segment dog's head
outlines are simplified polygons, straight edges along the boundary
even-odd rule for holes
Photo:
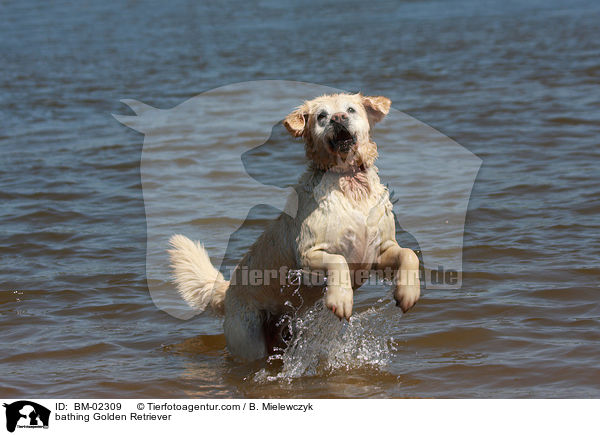
[[[377,147],[370,137],[370,130],[373,125],[383,119],[389,111],[391,102],[388,98],[380,96],[369,97],[358,94],[333,94],[322,96],[306,102],[291,113],[284,119],[284,124],[288,131],[295,137],[303,137],[306,147],[306,155],[318,169],[340,171],[347,171],[367,168],[372,165],[377,157]]]

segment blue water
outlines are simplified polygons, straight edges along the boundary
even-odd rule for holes
[[[434,1],[388,2],[306,2],[292,6],[273,1],[200,4],[189,2],[23,2],[0,5],[0,326],[2,330],[0,396],[117,397],[599,397],[600,367],[596,349],[600,338],[598,213],[600,110],[600,4],[592,1],[550,1],[520,2]],[[218,319],[203,317],[181,320],[158,309],[149,296],[146,266],[147,231],[140,172],[143,135],[118,123],[110,114],[132,115],[118,100],[129,97],[166,110],[210,89],[238,82],[267,79],[300,81],[391,97],[395,108],[435,128],[483,159],[468,206],[463,253],[463,287],[459,290],[426,290],[416,308],[401,318],[389,298],[369,290],[357,296],[357,323],[349,329],[353,341],[363,332],[371,344],[360,348],[376,354],[386,342],[381,366],[336,363],[301,377],[264,377],[263,364],[238,364],[226,353]],[[208,186],[218,197],[232,191],[222,177]],[[240,254],[254,241],[249,238],[234,248]],[[209,225],[227,218],[225,207]]]

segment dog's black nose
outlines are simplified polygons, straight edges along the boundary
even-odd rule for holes
[[[333,114],[331,118],[331,123],[343,123],[348,120],[348,114],[344,112],[338,112],[334,114]]]

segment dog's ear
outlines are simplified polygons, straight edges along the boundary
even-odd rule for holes
[[[308,123],[308,111],[306,105],[302,105],[292,112],[284,119],[283,124],[291,135],[294,137],[300,137],[303,135]]]
[[[372,125],[380,121],[388,114],[391,104],[391,100],[385,97],[381,96],[362,96],[362,103],[365,108],[370,124]]]

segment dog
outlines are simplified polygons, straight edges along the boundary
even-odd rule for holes
[[[290,336],[284,319],[289,319],[295,306],[311,307],[324,296],[324,304],[339,320],[351,318],[353,306],[353,292],[366,281],[370,270],[392,270],[394,297],[398,306],[405,312],[415,305],[420,296],[419,259],[412,250],[400,247],[395,238],[395,222],[388,190],[380,181],[375,163],[378,156],[377,146],[370,136],[371,128],[388,114],[392,102],[387,97],[340,93],[321,96],[300,105],[284,119],[283,124],[293,138],[303,138],[308,165],[295,188],[297,205],[295,217],[285,212],[272,222],[244,256],[228,281],[213,267],[203,246],[180,234],[171,237],[169,254],[175,282],[181,296],[191,307],[201,310],[209,309],[218,315],[224,315],[224,331],[228,350],[231,354],[244,360],[260,360],[284,346]],[[283,270],[301,270],[302,274],[321,277],[306,284],[304,279],[299,286],[282,285],[283,281],[265,279],[257,285],[248,282],[248,271],[272,272]]]

